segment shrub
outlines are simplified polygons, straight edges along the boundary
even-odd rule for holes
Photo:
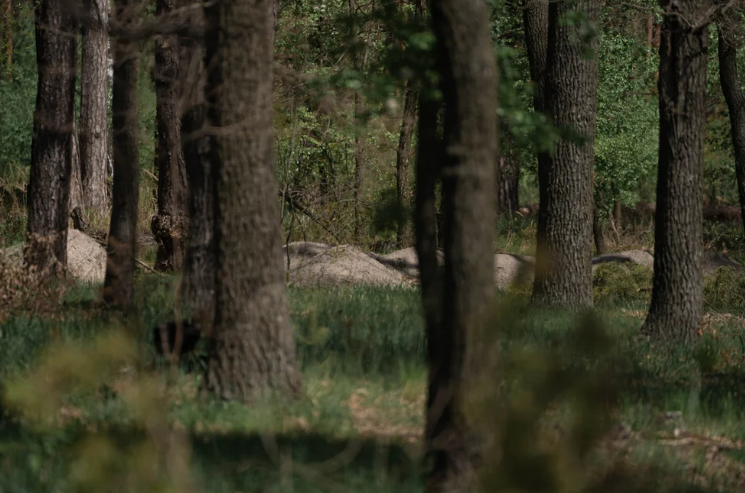
[[[631,302],[638,301],[647,302],[651,293],[652,279],[652,272],[644,266],[631,263],[624,263],[608,262],[599,265],[593,274],[593,291],[595,303]]]

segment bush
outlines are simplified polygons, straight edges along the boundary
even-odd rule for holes
[[[652,285],[652,272],[644,266],[631,263],[624,263],[608,262],[599,265],[593,274],[593,292],[595,304],[621,302],[648,302]]]
[[[735,313],[740,314],[745,312],[745,273],[729,268],[724,267],[718,269],[715,275],[707,278],[704,282],[704,303],[707,310]]]

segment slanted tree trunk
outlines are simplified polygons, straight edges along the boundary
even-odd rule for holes
[[[24,253],[25,265],[43,275],[64,275],[67,262],[67,237],[74,114],[76,71],[76,19],[62,0],[41,0],[35,3],[35,21],[38,80],[32,144],[32,150],[28,197],[28,211],[27,242]]]
[[[111,221],[108,239],[107,265],[104,283],[104,300],[111,305],[124,309],[130,308],[134,300],[134,272],[139,185],[138,122],[137,93],[138,52],[137,43],[124,38],[120,38],[115,41],[112,105],[113,124],[112,128],[114,172]],[[135,22],[139,8],[139,0],[118,0],[115,4],[115,20],[120,23]]]
[[[545,94],[547,111],[556,127],[572,129],[586,139],[581,145],[565,138],[558,142],[554,154],[546,158],[539,173],[539,182],[541,199],[537,234],[536,274],[533,292],[533,299],[536,303],[576,308],[592,305],[592,274],[591,265],[592,251],[594,138],[597,97],[597,59],[598,39],[596,35],[589,43],[580,42],[580,27],[562,22],[563,16],[574,9],[586,15],[589,22],[596,25],[599,18],[600,4],[598,0],[581,0],[575,4],[567,1],[552,2],[549,7],[549,28]],[[593,52],[589,58],[585,53],[588,48]]]
[[[650,310],[641,332],[657,337],[685,341],[693,341],[702,313],[702,172],[703,140],[706,117],[705,107],[708,27],[701,19],[701,15],[707,5],[703,0],[682,3],[664,2],[663,26],[660,45],[660,66],[658,83],[660,124],[653,289]],[[689,19],[698,19],[694,24]]]
[[[217,61],[209,70],[206,90],[210,122],[217,128],[210,154],[213,160],[215,184],[216,311],[213,343],[209,358],[205,382],[207,389],[221,398],[250,401],[271,390],[297,395],[301,387],[300,374],[296,367],[294,338],[290,323],[281,257],[281,236],[273,153],[272,122],[273,30],[272,0],[222,0],[204,10],[209,28],[206,40],[209,59]]]
[[[188,181],[189,215],[189,231],[183,268],[182,287],[182,305],[189,311],[191,318],[199,322],[201,327],[210,330],[214,316],[215,251],[214,244],[214,185],[210,150],[211,138],[203,133],[206,115],[206,106],[204,98],[205,80],[204,60],[205,52],[202,40],[183,38],[180,42],[181,73],[183,78],[182,95],[181,139]],[[204,25],[204,17],[201,9],[195,9],[190,20],[193,25]],[[210,59],[214,59],[214,53],[210,52]]]
[[[176,35],[166,35],[156,40],[154,77],[156,97],[157,157],[158,181],[158,212],[151,220],[151,230],[158,246],[155,268],[160,271],[181,270],[184,256],[184,239],[188,226],[188,197],[186,172],[181,143],[180,126],[180,78],[179,41]],[[156,0],[156,15],[165,15],[174,10],[174,0]]]
[[[735,167],[741,212],[741,217],[745,219],[745,96],[742,91],[738,75],[736,39],[729,19],[723,19],[718,26],[718,49],[720,80],[723,93],[728,106],[731,128],[731,133],[735,157]]]
[[[81,175],[84,193],[85,207],[100,218],[106,218],[108,214],[107,172],[108,148],[108,34],[109,0],[84,0],[86,18],[81,29],[82,36],[81,67],[81,99],[79,133]]]
[[[429,367],[429,406],[427,414],[427,445],[435,466],[428,479],[427,492],[474,491],[475,465],[472,460],[480,445],[469,429],[463,400],[472,362],[468,360],[468,347],[474,343],[472,337],[492,298],[494,286],[491,266],[493,262],[493,231],[495,215],[494,189],[497,149],[496,141],[497,129],[496,67],[486,6],[481,0],[464,0],[457,2],[438,0],[433,2],[433,26],[437,38],[443,93],[446,107],[442,177],[442,207],[444,215],[445,266],[438,308],[441,312],[439,333],[428,339]]]
[[[397,151],[396,172],[396,182],[397,202],[399,211],[403,211],[409,206],[408,191],[408,183],[409,165],[411,158],[411,143],[414,126],[416,119],[417,107],[417,93],[412,85],[413,83],[409,81],[405,93],[405,97],[403,117],[400,129],[400,134],[399,143]],[[396,240],[398,248],[403,248],[405,243],[407,224],[406,217],[399,217]]]

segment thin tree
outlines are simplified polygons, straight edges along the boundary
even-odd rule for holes
[[[156,94],[156,113],[158,192],[158,212],[151,220],[151,230],[158,246],[155,268],[160,271],[181,270],[184,256],[184,238],[186,234],[188,214],[188,198],[186,168],[182,151],[180,128],[180,78],[179,41],[177,36],[172,34],[159,37],[156,41],[154,78]],[[162,16],[171,13],[174,9],[174,0],[156,0],[156,15]]]
[[[108,159],[108,58],[109,40],[108,36],[109,0],[83,0],[85,17],[81,27],[82,40],[81,59],[81,94],[79,136],[79,142],[81,177],[85,207],[101,219],[108,217],[107,163]]]
[[[354,174],[353,199],[354,215],[353,236],[355,243],[361,241],[364,231],[363,203],[365,175],[364,136],[362,132],[361,123],[363,108],[363,101],[359,91],[354,91],[354,116],[356,124],[354,142],[354,159],[355,163]],[[353,66],[358,73],[363,71],[367,54],[367,46],[366,41],[362,39],[363,46],[362,50],[355,46],[353,56]],[[351,28],[351,34],[352,40],[357,41],[356,23],[354,20],[357,15],[358,6],[356,0],[348,0],[349,15],[352,19]]]
[[[706,0],[686,2],[662,1],[663,23],[660,44],[660,63],[658,84],[660,120],[654,271],[651,307],[641,332],[657,337],[687,341],[693,340],[702,314],[702,174],[703,140],[706,117],[705,109],[708,32],[707,8],[712,4]]]
[[[474,327],[489,306],[493,291],[492,271],[489,267],[493,261],[493,231],[495,216],[494,186],[497,150],[497,124],[496,65],[490,34],[486,4],[480,0],[462,0],[458,2],[435,0],[433,4],[433,25],[438,44],[438,60],[445,105],[444,148],[442,155],[442,205],[444,220],[445,265],[437,303],[430,301],[423,288],[425,310],[439,312],[427,314],[429,380],[426,441],[434,466],[429,478],[427,491],[473,491],[474,468],[472,452],[479,449],[468,429],[463,400],[467,379],[467,349],[473,342]],[[429,255],[422,258],[432,270],[432,179],[421,189],[422,197],[417,199],[420,212],[430,218],[418,234],[418,250]],[[419,146],[432,144],[431,125],[420,120],[420,132],[427,132]],[[436,119],[426,105],[422,109],[422,118]],[[421,147],[420,159],[438,150],[437,146],[428,151]]]
[[[397,150],[396,163],[396,198],[399,211],[403,212],[410,203],[407,197],[409,190],[407,178],[409,173],[409,165],[411,158],[411,144],[414,127],[416,121],[417,105],[417,92],[411,80],[406,85],[404,101],[404,110],[400,130],[399,142]],[[407,222],[402,214],[398,219],[396,239],[397,247],[403,248],[405,242]]]
[[[209,119],[214,128],[210,152],[215,174],[215,245],[216,255],[214,336],[205,381],[207,389],[222,398],[249,401],[271,390],[296,395],[301,389],[300,374],[296,367],[295,344],[289,318],[286,291],[280,255],[281,237],[273,152],[272,123],[273,29],[272,0],[220,0],[204,10],[208,28],[206,40],[208,74],[206,91]]]
[[[38,76],[36,104],[34,118],[28,200],[27,242],[24,253],[24,261],[27,266],[45,275],[64,274],[67,262],[67,237],[71,167],[73,147],[75,86],[76,78],[76,39],[77,21],[72,13],[62,0],[40,0],[34,4]]]
[[[210,151],[211,137],[204,132],[205,125],[211,126],[206,120],[206,106],[204,94],[206,80],[204,40],[184,36],[180,40],[180,58],[182,81],[182,94],[181,139],[188,181],[189,221],[189,232],[186,247],[181,288],[182,304],[190,313],[192,319],[198,321],[203,329],[210,329],[214,315],[215,252],[214,243],[214,191],[212,165],[210,161]],[[204,11],[193,8],[188,22],[195,26],[204,26]]]
[[[500,214],[506,214],[516,212],[519,208],[519,182],[520,172],[519,161],[514,154],[514,148],[506,144],[511,140],[508,132],[502,132],[502,151],[497,161],[496,182],[497,209]]]
[[[595,34],[583,40],[579,23],[565,22],[565,16],[575,11],[582,15],[591,28],[595,27],[599,18],[600,2],[596,0],[583,0],[572,2],[563,0],[549,3],[548,49],[544,91],[546,110],[556,127],[576,133],[584,142],[578,143],[575,138],[562,138],[551,155],[539,160],[540,205],[537,234],[536,276],[533,291],[533,300],[537,303],[575,308],[592,305],[592,272],[591,267],[593,232],[593,174],[595,122],[597,99],[597,58],[598,38]]]
[[[731,134],[735,157],[735,167],[741,211],[741,216],[745,225],[745,96],[742,91],[738,75],[737,56],[737,50],[734,19],[721,19],[718,25],[718,50],[720,81],[722,89],[728,108],[731,127]]]
[[[107,265],[104,283],[104,300],[111,305],[124,309],[131,307],[134,299],[134,270],[139,189],[138,121],[137,94],[138,52],[137,43],[124,36],[115,40],[112,106],[112,116],[114,176],[112,199],[112,214],[108,239]],[[137,19],[140,4],[138,0],[118,0],[115,4],[115,21],[123,27]]]

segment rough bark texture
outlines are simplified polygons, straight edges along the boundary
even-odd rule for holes
[[[109,2],[105,0],[85,0],[83,4],[87,18],[81,29],[82,39],[81,62],[81,99],[79,133],[81,172],[85,202],[85,207],[101,218],[105,218],[108,214],[107,169],[108,151],[108,47],[109,41],[107,32],[109,12]]]
[[[658,337],[688,341],[693,339],[702,314],[702,165],[704,126],[706,119],[705,105],[708,28],[705,23],[697,22],[698,12],[704,10],[704,1],[685,3],[663,4],[664,15],[660,46],[660,66],[658,83],[660,120],[658,177],[655,228],[655,255],[652,300],[642,332]],[[691,28],[691,24],[704,27]]]
[[[724,20],[718,27],[718,49],[720,80],[723,93],[728,106],[731,128],[731,133],[735,157],[735,165],[741,212],[741,217],[745,217],[745,96],[742,92],[738,74],[736,40],[731,26]]]
[[[601,2],[597,0],[581,0],[575,4],[567,1],[552,2],[549,7],[549,28],[545,94],[546,110],[556,126],[578,133],[583,139],[584,143],[577,143],[565,137],[558,142],[554,154],[539,162],[540,208],[537,235],[536,275],[532,298],[536,303],[576,308],[592,305],[592,260],[593,186],[592,180],[594,153],[595,119],[597,100],[597,58],[598,38],[594,37],[589,43],[579,41],[579,26],[572,26],[561,22],[561,18],[573,8],[583,12],[592,24],[597,24]],[[592,55],[588,58],[585,52],[592,49]]]
[[[536,112],[543,112],[545,108],[545,77],[547,62],[548,40],[548,0],[523,0],[523,21],[531,80],[533,84],[533,92],[534,108]]]
[[[417,91],[412,87],[412,83],[408,83],[405,95],[403,118],[401,125],[399,143],[397,151],[396,172],[396,180],[397,202],[400,211],[404,211],[410,204],[408,182],[409,166],[411,159],[411,143],[413,131],[416,119],[417,105]],[[407,222],[405,217],[400,217],[397,229],[397,244],[398,248],[403,248],[406,241]]]
[[[180,78],[179,41],[176,35],[167,35],[156,39],[154,77],[156,96],[157,158],[158,180],[158,211],[151,221],[151,230],[158,246],[155,268],[160,271],[181,270],[184,254],[184,240],[188,227],[188,197],[186,169],[181,144],[180,113]],[[174,0],[156,0],[156,15],[166,15],[174,10]]]
[[[365,171],[364,138],[362,134],[362,128],[357,128],[355,132],[354,150],[355,172],[353,192],[354,208],[354,225],[353,238],[355,243],[359,243],[364,234],[364,217],[363,212],[364,208],[363,201],[364,191]],[[355,91],[354,96],[354,116],[356,125],[360,125],[363,108],[363,103],[362,98],[359,92]],[[353,53],[354,69],[361,72],[364,67],[367,48],[365,47],[362,53]],[[357,4],[356,0],[348,0],[349,16],[355,16],[357,13]],[[352,23],[352,37],[357,38],[356,26]]]
[[[70,213],[77,208],[84,209],[85,205],[85,197],[82,179],[81,164],[79,148],[79,140],[78,131],[73,120],[72,144],[70,182],[69,209]]]
[[[476,342],[471,339],[492,299],[493,289],[492,270],[483,268],[493,262],[493,232],[495,216],[494,188],[497,150],[497,127],[496,68],[489,28],[486,6],[481,0],[463,0],[459,1],[435,0],[433,4],[433,24],[438,43],[439,60],[446,111],[444,134],[445,151],[442,172],[445,254],[445,265],[440,303],[442,313],[439,333],[429,340],[429,406],[427,416],[427,436],[428,452],[433,455],[434,468],[429,477],[427,490],[431,492],[474,491],[474,470],[480,444],[468,428],[462,399],[473,362],[468,360],[468,348]]]
[[[115,43],[112,105],[113,123],[112,127],[114,172],[111,221],[108,239],[107,264],[104,285],[104,300],[111,305],[124,309],[132,307],[134,294],[134,268],[139,187],[138,120],[137,96],[138,49],[136,43],[120,37]],[[138,0],[118,0],[115,4],[115,13],[117,22],[127,22],[137,19],[136,15],[139,5]]]
[[[216,127],[211,151],[215,173],[216,310],[213,347],[210,354],[206,378],[206,388],[222,398],[249,401],[270,390],[297,394],[301,387],[300,374],[296,367],[295,344],[289,317],[285,284],[280,256],[281,240],[276,180],[273,158],[272,122],[273,26],[271,0],[221,0],[206,9],[205,13],[210,29],[207,35],[207,50],[220,57],[208,73],[207,94],[210,119]]]
[[[182,38],[180,44],[181,73],[183,78],[182,95],[181,139],[188,181],[189,213],[189,236],[187,241],[182,280],[182,304],[202,327],[211,328],[214,315],[215,252],[214,247],[214,190],[210,152],[211,138],[201,132],[205,124],[206,110],[204,95],[206,73],[204,69],[205,50],[202,42],[187,38]],[[192,25],[204,25],[204,20],[202,9],[195,9],[191,19]],[[214,58],[214,49],[209,55]]]
[[[607,250],[604,237],[602,226],[600,220],[599,213],[599,209],[596,203],[593,208],[593,235],[596,253],[599,255],[604,254]]]
[[[41,0],[35,4],[35,21],[38,79],[33,135],[28,201],[27,243],[24,254],[25,263],[28,267],[45,274],[64,273],[67,257],[66,251],[73,135],[76,70],[76,20],[61,0]]]

